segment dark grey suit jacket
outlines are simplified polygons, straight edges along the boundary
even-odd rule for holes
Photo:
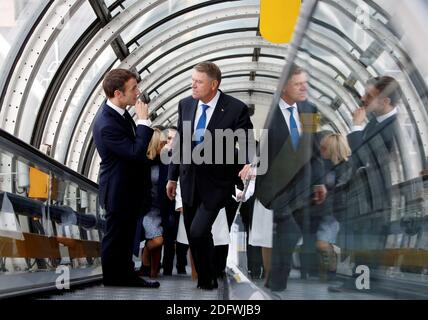
[[[358,205],[353,206],[353,209],[359,208],[359,212],[353,214],[363,214],[378,211],[391,206],[391,189],[392,185],[390,169],[391,158],[396,147],[396,143],[397,139],[396,135],[398,131],[395,127],[398,125],[397,116],[394,115],[378,124],[373,118],[367,125],[364,130],[352,132],[347,136],[352,152],[351,160],[357,177],[360,182],[358,188],[354,193],[358,200]],[[357,200],[350,199],[350,203],[357,202]]]

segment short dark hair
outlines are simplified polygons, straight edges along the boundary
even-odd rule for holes
[[[307,72],[303,68],[294,63],[291,63],[290,69],[288,74],[287,77],[286,82],[287,82],[295,75],[302,74],[300,73]]]
[[[103,88],[105,93],[108,98],[114,97],[114,91],[118,90],[123,92],[125,84],[128,80],[132,79],[137,79],[137,75],[130,71],[125,69],[115,69],[108,72],[105,77],[103,81]]]
[[[221,72],[218,66],[212,62],[208,61],[203,62],[199,63],[193,67],[193,68],[199,72],[205,73],[211,78],[218,81],[219,86],[220,85],[221,79]]]
[[[371,85],[375,87],[379,91],[381,96],[389,98],[392,106],[396,106],[399,101],[402,97],[402,93],[401,88],[397,80],[392,77],[388,76],[382,76],[380,77],[376,77],[372,78],[367,81],[367,85]]]

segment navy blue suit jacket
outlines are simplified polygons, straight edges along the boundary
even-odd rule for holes
[[[168,179],[176,182],[179,176],[183,203],[189,205],[193,205],[195,192],[207,209],[218,210],[222,208],[233,193],[237,174],[237,167],[236,150],[233,150],[234,158],[231,164],[225,164],[226,147],[225,143],[215,138],[215,129],[230,129],[233,131],[240,129],[248,130],[253,128],[250,118],[247,106],[239,100],[221,92],[219,99],[206,130],[210,132],[213,138],[212,145],[205,139],[204,145],[209,146],[217,145],[223,147],[223,151],[222,164],[199,164],[191,163],[187,164],[183,163],[183,153],[186,149],[183,150],[183,140],[190,137],[183,137],[183,123],[186,122],[191,125],[191,132],[193,136],[195,118],[198,102],[190,96],[181,100],[178,107],[178,135],[180,144],[175,146],[173,152],[175,158],[179,150],[181,160],[180,165],[171,163],[169,169]],[[245,138],[253,141],[252,133]],[[215,150],[213,150],[213,163],[215,158]],[[247,155],[248,159],[252,156]],[[240,165],[241,169],[244,164]],[[185,143],[189,143],[187,139]]]
[[[306,101],[297,104],[302,130],[297,151],[293,148],[288,128],[280,107],[276,106],[269,116],[268,121],[268,139],[262,140],[261,147],[261,151],[262,155],[268,155],[268,168],[266,174],[257,176],[256,183],[255,195],[266,208],[273,209],[275,214],[289,214],[296,210],[306,206],[311,203],[310,199],[312,192],[312,186],[315,184],[323,184],[324,165],[319,155],[319,149],[316,142],[317,107],[311,103]]]
[[[93,129],[93,135],[94,141],[101,159],[99,175],[99,201],[101,206],[105,208],[108,212],[122,212],[130,211],[130,214],[140,215],[150,207],[150,190],[151,186],[150,175],[150,169],[146,155],[148,145],[153,134],[153,130],[147,126],[141,125],[136,126],[124,118],[116,111],[104,104],[100,112],[96,117]]]

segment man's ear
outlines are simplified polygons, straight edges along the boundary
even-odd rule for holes
[[[123,94],[120,90],[116,89],[114,92],[114,98],[120,98],[124,95]]]
[[[384,106],[388,106],[391,105],[391,99],[389,97],[385,97],[384,99],[383,97],[383,102]]]
[[[211,86],[212,84],[212,89],[215,90],[218,88],[219,84],[218,80],[212,80]]]

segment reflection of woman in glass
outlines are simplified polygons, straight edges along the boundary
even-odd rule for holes
[[[162,216],[161,211],[162,203],[165,197],[161,192],[165,190],[165,186],[162,190],[160,187],[160,173],[163,165],[160,160],[160,154],[167,141],[166,137],[160,129],[155,129],[150,143],[148,147],[147,157],[153,161],[151,165],[151,180],[152,184],[151,193],[151,207],[149,211],[143,218],[143,225],[145,237],[146,240],[142,256],[142,270],[150,270],[150,277],[155,278],[158,276],[163,238]]]
[[[352,171],[351,166],[348,161],[351,151],[346,139],[341,135],[337,133],[328,133],[322,139],[320,143],[320,153],[323,159],[329,160],[331,169],[327,171],[325,182],[328,192],[325,207],[327,211],[320,222],[317,232],[317,236],[316,247],[320,256],[320,276],[322,280],[328,279],[333,280],[336,274],[337,259],[334,245],[339,231],[339,223],[336,219],[344,208],[344,203],[341,202],[342,195],[339,191],[340,186],[345,184],[349,179]]]

